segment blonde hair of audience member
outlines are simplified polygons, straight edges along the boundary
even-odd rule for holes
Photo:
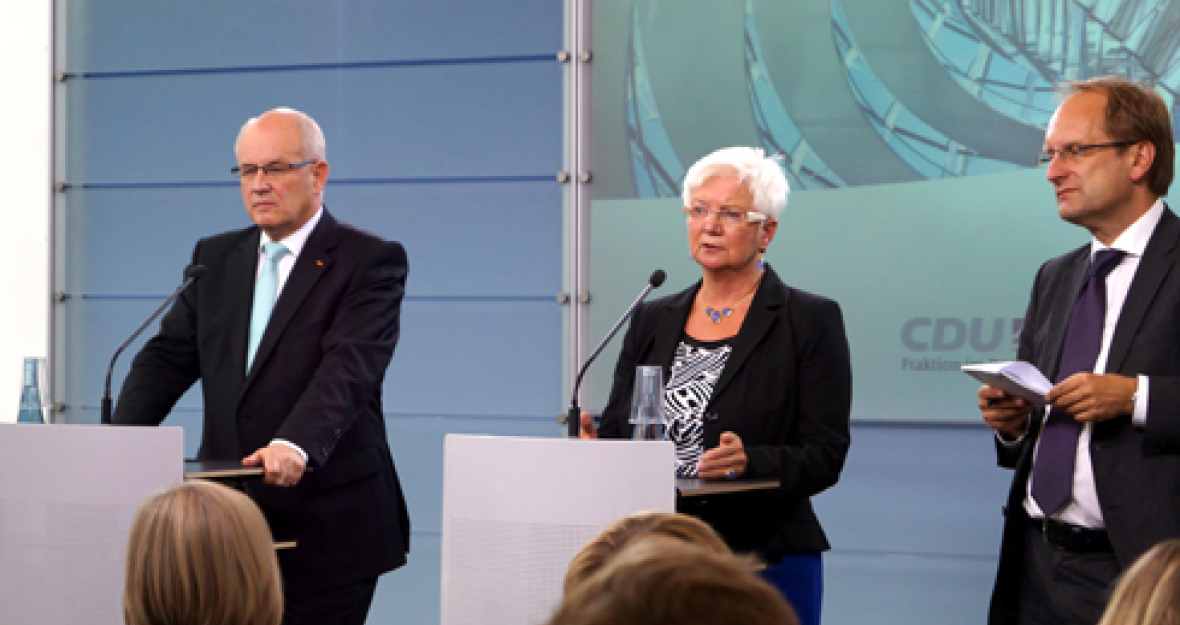
[[[719,554],[732,554],[729,549],[712,528],[699,519],[684,514],[653,511],[645,511],[624,517],[606,526],[575,555],[568,568],[563,585],[563,593],[568,593],[574,586],[588,578],[599,570],[626,545],[639,538],[649,536],[661,536],[697,545]]]
[[[795,613],[779,592],[750,569],[746,563],[731,554],[720,554],[680,540],[651,535],[635,541],[626,547],[597,572],[566,594],[547,625],[799,625]]]
[[[247,496],[230,488],[209,482],[193,481],[177,485],[161,493],[150,496],[141,504],[133,520],[127,555],[124,597],[124,617],[127,625],[279,625],[282,617],[283,596],[279,569],[272,536],[261,511]]]
[[[1168,539],[1157,544],[1138,559],[1119,579],[1099,625],[1180,625],[1180,539]]]

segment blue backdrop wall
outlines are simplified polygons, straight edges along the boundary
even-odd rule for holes
[[[65,75],[57,90],[58,180],[66,184],[55,200],[55,290],[63,295],[54,312],[54,359],[65,422],[96,422],[103,372],[113,350],[177,284],[197,238],[250,223],[228,168],[235,164],[232,144],[243,121],[275,106],[290,106],[314,116],[325,131],[332,172],[325,203],[338,217],[405,244],[411,262],[401,339],[386,379],[385,404],[389,437],[411,508],[413,527],[411,564],[382,580],[370,623],[438,622],[442,439],[448,431],[555,436],[560,399],[563,310],[553,296],[562,289],[562,189],[554,178],[562,163],[563,66],[554,57],[563,44],[563,3],[555,0],[433,0],[429,2],[342,1],[157,3],[138,0],[58,1],[58,71]],[[189,455],[199,442],[200,393],[189,392],[169,421],[185,426]],[[137,342],[123,359],[113,379],[121,381]]]

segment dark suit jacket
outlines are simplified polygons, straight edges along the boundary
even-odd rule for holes
[[[733,549],[744,552],[757,551],[771,559],[789,552],[824,550],[830,547],[808,499],[837,482],[850,444],[851,368],[841,311],[834,301],[787,287],[768,266],[705,411],[704,445],[707,450],[718,445],[721,433],[731,430],[742,439],[748,458],[747,478],[779,478],[782,487],[777,490],[680,500],[680,510],[702,518],[713,526]],[[642,305],[635,314],[620,353],[610,399],[601,419],[600,437],[630,437],[629,410],[636,365],[663,365],[666,379],[700,282],[683,292]]]
[[[1132,426],[1129,415],[1096,424],[1090,446],[1095,484],[1102,514],[1120,566],[1125,568],[1155,543],[1166,538],[1180,536],[1180,288],[1180,220],[1167,207],[1144,252],[1117,323],[1105,371],[1131,376],[1142,374],[1149,376],[1148,416],[1145,430]],[[1088,273],[1091,249],[1089,244],[1045,263],[1037,275],[1020,339],[1019,358],[1033,363],[1051,379],[1056,378],[1064,334],[1072,307]],[[1040,427],[1032,424],[1027,435],[1016,449],[997,444],[1000,466],[1016,469],[1007,504],[999,570],[989,620],[992,625],[1015,622],[1027,519],[1022,506]],[[1044,411],[1035,411],[1031,424],[1039,423]]]
[[[405,563],[410,528],[408,515],[387,442],[381,404],[381,384],[399,334],[399,313],[408,266],[403,247],[336,221],[326,210],[311,233],[278,299],[249,374],[244,370],[260,234],[256,226],[203,239],[194,247],[193,262],[207,266],[207,273],[185,291],[160,324],[162,329],[138,354],[122,387],[113,421],[117,424],[160,424],[183,393],[200,378],[205,402],[200,459],[240,459],[278,438],[292,441],[308,453],[311,470],[294,489],[252,484],[248,490],[267,516],[276,540],[297,540],[297,547],[279,552],[287,592],[307,592],[376,576]]]

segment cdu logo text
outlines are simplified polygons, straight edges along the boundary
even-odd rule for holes
[[[909,357],[902,357],[901,367],[903,371],[957,371],[961,365],[977,362],[1013,359],[1024,318],[1003,318],[915,317],[908,320],[902,325],[900,338],[903,346],[911,353]]]

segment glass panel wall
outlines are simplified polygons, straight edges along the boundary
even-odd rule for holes
[[[235,164],[233,142],[244,120],[276,106],[289,106],[311,114],[325,130],[331,173],[324,201],[337,217],[404,244],[410,265],[399,343],[383,387],[387,433],[414,521],[409,565],[383,579],[370,622],[438,622],[443,437],[449,432],[554,436],[561,431],[553,419],[561,403],[565,308],[553,297],[563,289],[563,188],[554,177],[563,165],[563,74],[555,55],[563,46],[563,3],[544,0],[389,2],[374,0],[305,3],[239,2],[160,3],[147,0],[62,1],[55,3],[58,17],[56,176],[54,290],[62,293],[53,313],[55,380],[66,423],[95,423],[105,368],[116,346],[175,288],[198,238],[250,225],[230,166]],[[187,453],[194,454],[200,439],[201,401],[199,387],[184,397],[167,422],[185,427]],[[123,355],[113,377],[115,396],[141,338]]]

